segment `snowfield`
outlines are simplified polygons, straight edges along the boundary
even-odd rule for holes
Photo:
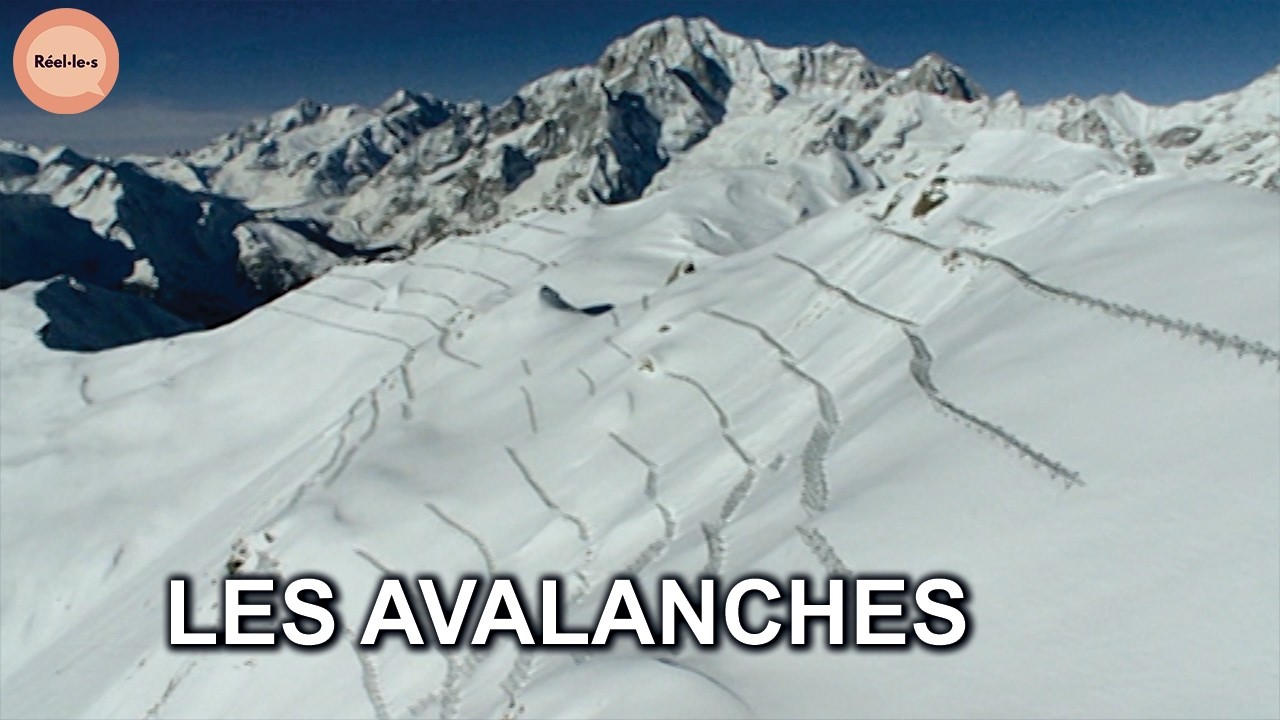
[[[864,171],[824,156],[693,173],[626,205],[527,214],[485,232],[452,237],[399,261],[342,266],[221,328],[91,353],[56,352],[41,345],[34,282],[3,290],[0,317],[2,707],[4,717],[572,717],[1277,716],[1280,704],[1280,207],[1275,194],[1189,175],[1130,176],[1114,154],[1031,131],[988,129],[902,187],[877,192]],[[968,640],[954,653],[815,647],[641,649],[623,638],[604,651],[540,652],[503,639],[483,649],[411,650],[393,640],[370,652],[348,635],[323,650],[175,652],[167,647],[167,578],[194,579],[197,624],[217,624],[217,584],[232,562],[243,572],[328,576],[339,590],[344,627],[357,628],[384,574],[462,576],[562,577],[572,590],[566,624],[592,626],[610,577],[631,574],[650,593],[662,576],[956,575],[967,585]],[[577,306],[612,302],[614,311],[594,317],[553,309],[539,298],[545,284]],[[946,199],[919,218],[909,212],[920,194],[940,183]]]

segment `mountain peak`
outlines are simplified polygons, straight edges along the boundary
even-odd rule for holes
[[[741,43],[743,39],[725,32],[708,19],[703,17],[686,18],[679,16],[671,16],[641,25],[627,35],[617,38],[606,47],[598,63],[607,72],[623,63],[639,63],[645,58],[670,59],[678,58],[690,52],[715,47],[724,39],[731,38]]]
[[[390,113],[407,108],[423,108],[431,106],[438,107],[448,104],[428,93],[420,93],[403,88],[399,88],[382,103],[377,108],[384,113]]]
[[[678,35],[686,37],[704,37],[712,35],[729,35],[709,18],[702,16],[688,17],[673,15],[646,23],[638,27],[629,34],[619,39],[624,41],[643,38],[655,35]]]
[[[273,129],[287,131],[296,127],[309,124],[322,116],[330,110],[330,105],[303,97],[288,107],[272,114],[269,119],[269,126]]]
[[[912,89],[918,90],[969,102],[986,96],[985,91],[968,77],[967,72],[938,53],[930,51],[917,60],[907,71],[907,78]]]

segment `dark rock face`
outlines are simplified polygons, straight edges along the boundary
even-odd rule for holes
[[[318,193],[324,196],[345,195],[384,168],[396,154],[403,150],[426,132],[447,122],[453,117],[454,108],[447,103],[405,91],[401,91],[381,107],[386,113],[377,124],[366,125],[344,145],[320,159],[319,168],[312,181]]]
[[[1269,176],[1263,185],[1263,189],[1273,192],[1280,192],[1280,171],[1276,171]]]
[[[912,89],[967,102],[971,102],[985,96],[984,91],[967,77],[961,69],[936,55],[930,54],[917,63],[908,75],[908,86]],[[874,73],[866,73],[864,77],[864,87],[875,87],[878,81]]]
[[[1154,173],[1156,168],[1153,160],[1147,152],[1139,150],[1131,154],[1130,161],[1131,168],[1136,176],[1145,176]]]
[[[116,205],[119,222],[133,239],[138,257],[147,259],[154,268],[159,285],[154,297],[156,303],[179,316],[204,325],[217,325],[238,316],[269,299],[267,294],[252,284],[242,271],[238,243],[231,233],[236,225],[254,216],[242,203],[225,198],[191,193],[175,185],[157,179],[131,164],[123,163],[113,168],[125,191]]]
[[[1202,129],[1186,126],[1177,126],[1166,131],[1157,136],[1154,142],[1158,146],[1164,148],[1176,148],[1189,146],[1198,140],[1202,133]]]
[[[1208,165],[1216,163],[1224,157],[1215,146],[1210,145],[1192,153],[1188,154],[1184,161],[1185,167],[1192,168],[1203,165]]]
[[[93,232],[90,223],[72,216],[63,208],[53,205],[47,196],[0,194],[0,289],[26,281],[50,279],[59,275],[70,275],[103,287],[120,287],[133,268],[134,255],[121,244],[101,237]]]
[[[1111,149],[1113,145],[1112,134],[1104,119],[1095,110],[1088,110],[1075,120],[1061,124],[1058,129],[1058,135],[1064,139],[1073,142],[1091,144],[1102,149]]]
[[[0,152],[0,182],[26,177],[36,174],[39,169],[39,163],[33,159],[25,156],[4,152]]]
[[[123,292],[109,290],[60,277],[37,292],[36,303],[50,320],[39,332],[44,345],[54,349],[77,351],[96,351],[156,338],[168,337],[201,329],[201,325],[173,315],[149,300]]]
[[[311,274],[270,253],[244,255],[240,239],[250,232],[245,223],[288,236],[296,243],[316,245],[320,250],[342,258],[363,252],[330,240],[322,224],[261,219],[239,201],[220,196],[190,191],[152,175],[132,163],[75,162],[67,167],[53,160],[54,172],[70,171],[72,187],[84,197],[108,191],[115,213],[93,223],[75,216],[72,208],[55,204],[48,195],[30,193],[0,194],[0,288],[27,281],[52,281],[37,294],[37,302],[51,317],[43,336],[50,347],[89,351],[226,323],[308,279]]]
[[[659,151],[662,121],[649,112],[643,97],[629,92],[622,92],[615,98],[609,98],[606,137],[600,144],[597,151],[598,164],[591,181],[591,189],[599,201],[606,203],[620,203],[640,197],[654,175],[667,165],[667,156]]]
[[[839,117],[832,126],[827,136],[830,145],[841,151],[853,152],[861,148],[870,138],[882,120],[881,116],[873,115],[862,122],[843,116]]]
[[[672,74],[683,83],[697,101],[711,124],[720,124],[725,114],[725,103],[733,86],[733,80],[718,62],[700,53],[694,52],[690,58],[691,62],[690,68],[678,67],[671,70]]]
[[[502,148],[502,165],[503,189],[508,193],[516,189],[522,183],[534,174],[537,166],[518,148],[506,144]]]

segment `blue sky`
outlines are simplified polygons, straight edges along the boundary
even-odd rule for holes
[[[780,45],[838,43],[857,47],[882,66],[902,66],[933,50],[959,64],[993,94],[1012,88],[1032,103],[1071,93],[1087,96],[1124,90],[1144,101],[1160,103],[1203,97],[1241,86],[1280,62],[1280,2],[1093,2],[1086,0],[968,2],[797,0],[682,1],[634,0],[559,1],[555,0],[420,2],[207,2],[188,0],[181,2],[78,2],[73,5],[95,14],[112,29],[120,48],[122,68],[115,90],[100,106],[80,116],[54,116],[34,108],[21,96],[11,75],[0,90],[0,137],[48,145],[62,142],[93,153],[160,152],[197,145],[251,117],[308,97],[331,103],[377,103],[401,86],[452,99],[501,101],[525,82],[556,68],[593,62],[608,41],[649,20],[674,14],[708,16],[728,31]],[[10,1],[0,4],[0,28],[11,44],[31,17],[65,3]]]

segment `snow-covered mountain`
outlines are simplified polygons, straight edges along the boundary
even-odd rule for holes
[[[688,156],[695,167],[790,160],[809,154],[841,152],[875,167],[882,183],[892,184],[941,160],[979,127],[1030,128],[1110,150],[1126,158],[1135,174],[1203,169],[1209,176],[1280,190],[1280,165],[1276,161],[1280,68],[1238,92],[1170,108],[1148,107],[1124,95],[1084,101],[1074,97],[1027,109],[1012,94],[991,100],[963,70],[932,53],[900,71],[877,66],[855,49],[834,46],[781,49],[729,34],[704,19],[672,18],[647,25],[609,45],[594,65],[554,72],[527,85],[501,106],[453,105],[400,90],[379,108],[331,107],[307,101],[231,133],[185,158],[183,171],[208,179],[209,189],[239,197],[255,205],[341,217],[355,239],[414,246],[460,228],[487,227],[528,211],[632,200],[663,180]]]
[[[705,19],[672,18],[647,25],[610,44],[594,65],[552,72],[493,109],[479,103],[456,104],[401,89],[377,108],[328,105],[306,100],[229,133],[203,148],[171,158],[130,157],[118,162],[85,159],[64,148],[46,152],[9,143],[0,146],[0,188],[13,203],[62,206],[6,214],[31,218],[11,230],[9,243],[52,248],[36,264],[45,278],[66,273],[92,285],[110,314],[164,333],[215,325],[346,260],[362,261],[390,250],[418,248],[453,233],[494,227],[526,213],[630,201],[711,169],[788,162],[828,154],[850,167],[849,180],[901,191],[913,180],[935,172],[981,128],[1028,129],[1100,148],[1123,160],[1132,175],[1190,173],[1280,192],[1280,67],[1237,92],[1167,108],[1145,106],[1124,94],[1085,101],[1074,97],[1027,109],[1012,94],[990,99],[964,71],[933,53],[898,71],[877,66],[856,50],[835,45],[781,49],[729,34]],[[190,276],[128,238],[139,231],[118,220],[121,202],[156,217],[176,216],[165,237],[190,235],[193,207],[224,209],[229,226],[180,243],[172,252],[196,259],[207,270],[238,252],[239,259],[212,271],[200,298],[172,297],[168,288],[191,285]],[[100,250],[138,269],[105,279],[61,258],[81,253],[83,232],[60,229],[81,219],[103,240]],[[136,340],[147,333],[124,331],[90,338],[64,333],[63,347],[95,347]],[[111,292],[157,286],[156,306]],[[210,252],[222,259],[210,266],[202,256]]]
[[[960,69],[933,55],[904,70],[881,69],[850,48],[778,49],[727,34],[705,21],[668,19],[612,43],[596,65],[550,74],[495,109],[401,92],[375,110],[301,103],[180,157],[97,160],[10,144],[0,147],[0,553],[0,716],[426,717],[1273,716],[1280,714],[1280,148],[1280,71],[1217,98],[1154,109],[1122,96],[1024,107],[1012,95],[991,99]],[[219,578],[248,572],[331,577],[346,629],[356,627],[385,574],[566,579],[565,625],[592,626],[611,577],[628,574],[648,593],[662,576],[953,575],[965,580],[971,636],[956,652],[721,647],[641,648],[626,639],[583,652],[539,651],[502,640],[483,648],[360,647],[353,633],[319,651],[174,652],[167,644],[168,578],[193,579],[196,625],[217,624]],[[46,345],[94,347],[157,338],[95,353],[61,352]]]
[[[0,247],[0,288],[26,281],[51,280],[39,299],[51,322],[41,333],[52,348],[92,350],[219,325],[237,317],[345,259],[367,259],[377,252],[354,248],[328,238],[324,224],[305,219],[271,219],[253,211],[238,199],[185,187],[157,176],[133,161],[91,160],[63,147],[47,152],[12,143],[0,143]]]

